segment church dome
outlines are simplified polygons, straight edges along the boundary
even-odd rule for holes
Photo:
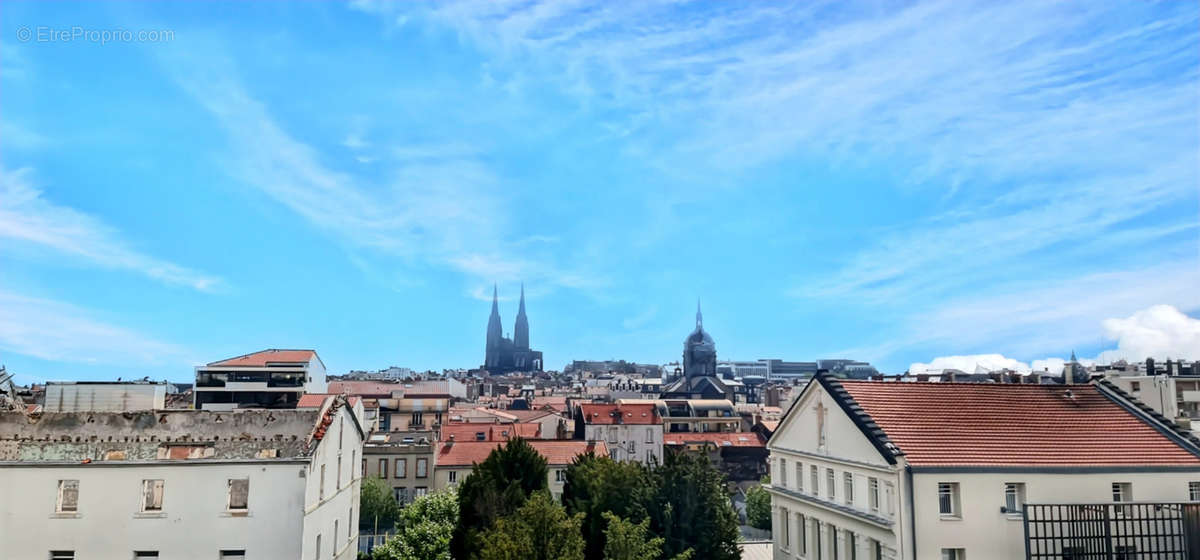
[[[699,326],[685,339],[685,346],[700,345],[715,345],[714,341],[710,335]]]

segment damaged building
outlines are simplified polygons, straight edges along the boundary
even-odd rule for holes
[[[7,558],[318,558],[351,559],[355,558],[363,431],[354,411],[343,397],[329,396],[319,408],[292,410],[178,410],[127,412],[0,413],[0,540]]]

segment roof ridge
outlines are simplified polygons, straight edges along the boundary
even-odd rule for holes
[[[896,464],[898,456],[904,455],[904,451],[891,440],[887,434],[855,399],[842,385],[842,380],[822,372],[817,372],[813,377],[825,389],[890,464]]]

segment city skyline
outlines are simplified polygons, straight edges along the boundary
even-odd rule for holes
[[[399,365],[422,371],[481,365],[492,286],[499,284],[501,312],[511,319],[522,281],[531,311],[530,343],[556,371],[575,359],[623,359],[647,364],[675,361],[699,296],[722,360],[852,358],[890,372],[971,362],[1051,366],[1074,350],[1084,359],[1200,358],[1200,142],[1193,48],[1200,35],[1200,9],[1187,4],[1053,5],[1030,1],[1010,4],[917,2],[900,6],[721,5],[642,6],[334,4],[156,5],[4,3],[0,28],[0,289],[0,361],[23,382],[65,379],[191,378],[192,366],[267,348],[313,348],[334,373]],[[55,33],[75,29],[153,31],[115,42]]]

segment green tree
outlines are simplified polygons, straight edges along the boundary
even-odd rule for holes
[[[607,522],[603,560],[657,560],[662,554],[662,547],[665,540],[661,537],[653,537],[649,529],[649,519],[645,519],[641,522],[635,524],[606,511],[603,515]],[[676,556],[671,560],[691,560],[693,550],[689,549]]]
[[[449,490],[420,497],[401,510],[396,527],[398,534],[373,551],[373,560],[451,560],[450,541],[459,519],[458,497],[456,492]]]
[[[585,555],[588,560],[600,560],[604,555],[608,520],[603,516],[606,512],[626,519],[639,520],[647,518],[645,504],[651,502],[655,494],[647,468],[636,462],[617,462],[608,457],[598,457],[590,453],[576,457],[566,470],[562,500],[568,514],[584,514],[582,530],[586,544]]]
[[[360,528],[369,528],[375,531],[391,531],[399,517],[400,507],[396,501],[391,488],[382,478],[371,476],[364,479],[361,485],[360,502]]]
[[[584,543],[580,528],[583,518],[582,513],[570,517],[562,506],[554,502],[547,491],[539,491],[527,500],[524,505],[511,515],[497,520],[493,528],[482,534],[482,546],[475,558],[479,560],[583,560]]]
[[[651,471],[652,486],[658,490],[647,508],[650,518],[650,527],[659,536],[664,537],[664,552],[669,556],[675,556],[691,549],[697,558],[716,560],[735,560],[741,557],[736,543],[739,537],[738,521],[726,491],[724,475],[714,468],[706,456],[687,453],[668,453],[663,465]]]
[[[495,450],[481,463],[476,464],[460,485],[458,495],[460,520],[454,532],[451,547],[452,556],[457,559],[471,558],[480,550],[482,543],[480,539],[483,532],[491,528],[496,521],[513,513],[522,506],[532,493],[546,489],[548,470],[546,460],[522,438],[515,438]]]
[[[748,524],[755,528],[766,530],[771,530],[772,526],[771,505],[771,496],[761,485],[750,488],[746,494],[746,511]],[[762,479],[762,484],[770,484],[769,476]]]

